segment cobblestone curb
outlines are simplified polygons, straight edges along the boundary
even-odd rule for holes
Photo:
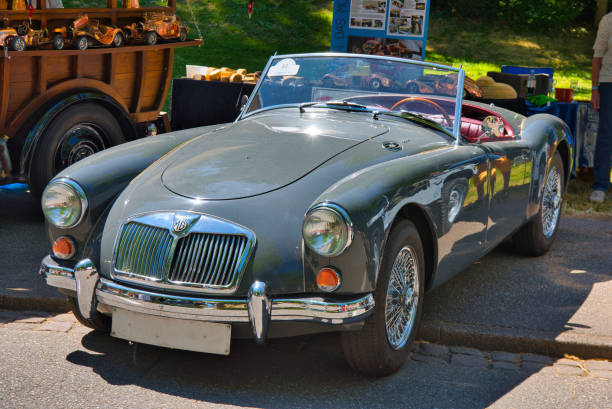
[[[449,365],[456,365],[475,368],[525,372],[530,374],[544,370],[553,371],[556,375],[577,376],[592,376],[602,380],[612,382],[612,361],[604,360],[587,360],[562,358],[557,360],[547,356],[528,353],[511,353],[499,351],[483,351],[473,348],[449,346],[424,342],[418,342],[417,347],[411,356],[411,360],[427,363],[443,363]]]
[[[432,322],[424,321],[417,335],[417,339],[444,345],[459,345],[486,350],[497,350],[501,351],[531,353],[549,356],[562,356],[566,354],[577,356],[585,359],[594,358],[612,359],[612,337],[605,337],[581,334],[536,331],[522,328],[490,327],[484,327],[466,324],[439,322]]]

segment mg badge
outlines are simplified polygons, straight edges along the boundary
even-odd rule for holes
[[[188,214],[184,213],[180,213],[175,215],[172,224],[172,230],[171,232],[174,236],[179,237],[186,235],[194,224],[200,219],[200,215]]]
[[[180,233],[187,228],[187,222],[185,219],[176,220],[173,226],[173,231],[176,233]]]

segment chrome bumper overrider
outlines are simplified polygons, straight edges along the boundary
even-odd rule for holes
[[[229,323],[251,323],[255,340],[262,343],[265,339],[270,321],[303,321],[333,324],[344,324],[364,320],[374,308],[374,299],[372,293],[352,300],[336,302],[320,297],[290,298],[271,298],[268,293],[266,284],[257,280],[251,285],[247,299],[206,298],[170,295],[134,288],[100,277],[92,262],[86,259],[78,263],[74,270],[58,265],[50,256],[43,258],[40,270],[48,285],[75,291],[80,311],[85,318],[89,318],[98,309],[103,311],[114,308],[124,309],[151,315],[182,319]]]

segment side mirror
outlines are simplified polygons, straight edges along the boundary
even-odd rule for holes
[[[244,110],[249,99],[249,95],[243,94],[240,100],[240,111],[242,111]]]
[[[493,115],[491,115],[484,118],[481,125],[481,129],[487,137],[491,138],[495,138],[504,136],[505,131],[505,127],[504,123],[502,119]]]

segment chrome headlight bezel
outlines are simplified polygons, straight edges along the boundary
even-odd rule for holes
[[[330,202],[323,202],[314,206],[308,211],[304,217],[302,227],[302,237],[305,245],[317,254],[324,257],[335,257],[341,255],[352,243],[354,233],[353,228],[353,224],[347,211],[338,205]],[[310,217],[321,211],[328,212],[342,222],[346,232],[346,240],[338,249],[332,252],[324,252],[319,248],[315,247],[307,238],[307,233],[305,230],[306,225]]]
[[[86,195],[83,189],[73,180],[66,178],[60,178],[51,181],[44,189],[41,199],[41,206],[46,220],[55,227],[66,229],[74,227],[81,222],[88,208],[88,203]],[[45,196],[50,188],[59,185],[68,188],[70,192],[77,200],[80,205],[79,215],[76,220],[68,224],[64,224],[58,223],[57,219],[54,220],[50,218],[45,210]]]

